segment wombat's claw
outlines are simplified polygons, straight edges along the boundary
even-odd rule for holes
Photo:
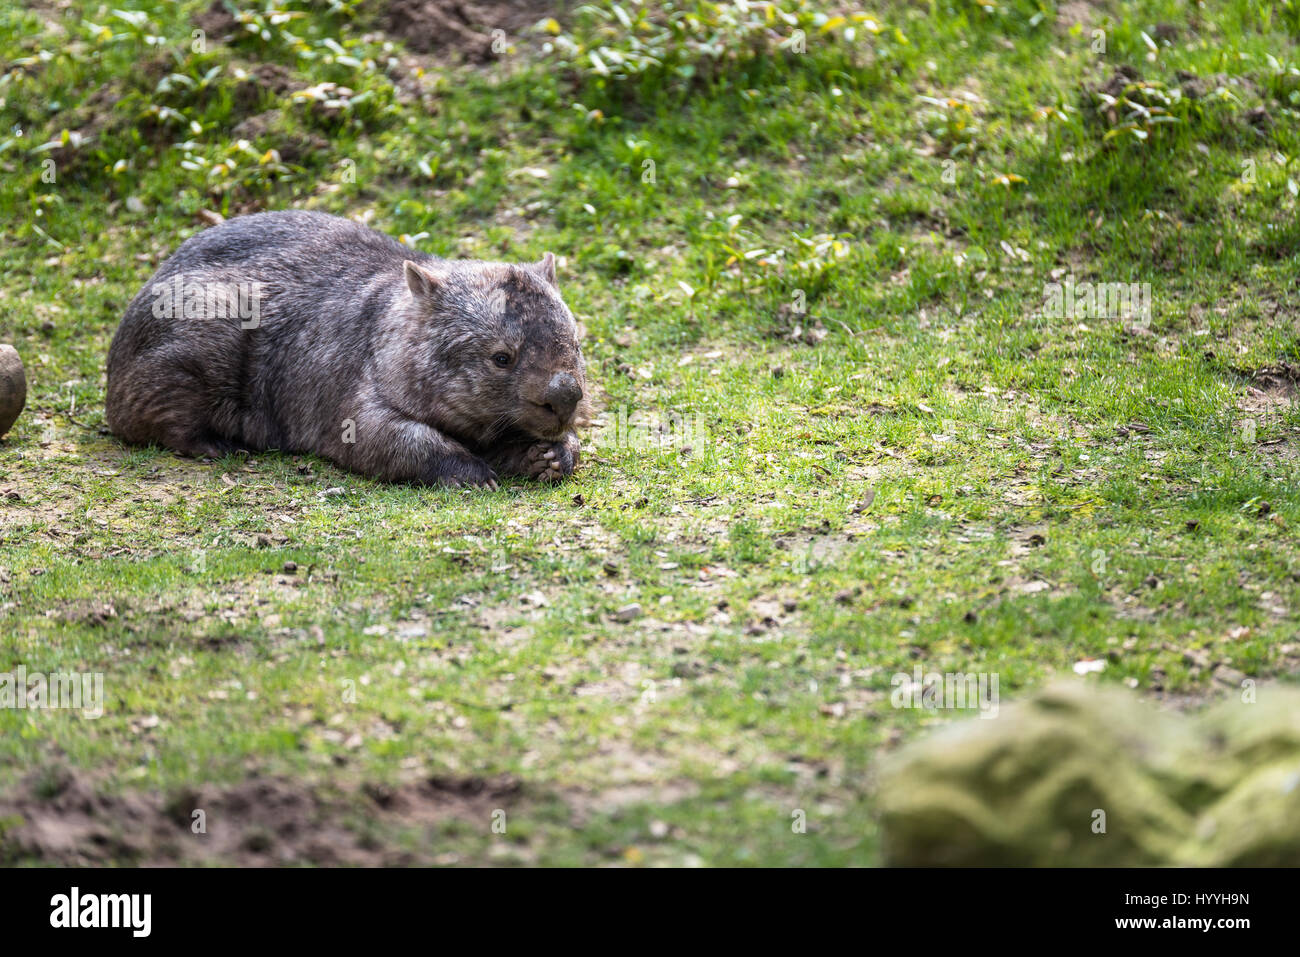
[[[572,473],[576,464],[576,456],[565,441],[553,443],[549,442],[540,442],[531,447],[527,453],[525,468],[528,475],[540,481],[551,483],[560,481]]]

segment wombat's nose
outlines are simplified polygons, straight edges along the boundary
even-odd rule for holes
[[[578,402],[582,397],[582,391],[576,379],[571,374],[562,372],[554,375],[549,382],[545,396],[545,402],[560,419],[567,422],[573,414]]]

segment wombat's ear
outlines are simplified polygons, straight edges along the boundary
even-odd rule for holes
[[[403,263],[405,281],[412,295],[418,300],[431,300],[443,284],[443,278],[428,268],[408,260]]]
[[[554,254],[550,252],[546,252],[540,262],[536,264],[535,269],[547,282],[553,286],[557,286],[556,269],[556,258]]]

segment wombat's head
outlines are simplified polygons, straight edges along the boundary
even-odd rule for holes
[[[585,424],[590,411],[577,323],[561,298],[556,283],[554,255],[547,253],[541,262],[531,265],[473,262],[404,262],[405,280],[414,305],[419,351],[434,361],[415,373],[426,385],[419,391],[434,398],[446,420],[440,424],[454,433],[483,442],[514,430],[540,439],[557,440],[577,425]]]

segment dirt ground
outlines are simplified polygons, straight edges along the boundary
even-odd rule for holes
[[[471,2],[456,0],[389,0],[382,20],[388,31],[405,42],[408,48],[418,53],[459,52],[471,61],[482,62],[498,58],[500,49],[499,39],[505,42],[516,40],[539,21],[557,15],[557,4],[543,0],[478,0]]]
[[[16,795],[0,804],[0,832],[8,849],[21,857],[36,858],[54,866],[84,866],[126,861],[145,866],[214,863],[242,866],[301,864],[340,864],[376,867],[436,863],[437,841],[422,841],[428,853],[408,851],[369,836],[377,831],[427,831],[455,820],[483,828],[499,813],[509,814],[527,799],[519,782],[508,778],[434,777],[395,788],[367,784],[347,793],[329,793],[280,778],[254,776],[234,786],[177,794],[166,799],[149,794],[109,795],[100,793],[84,778],[63,769],[30,775]]]

